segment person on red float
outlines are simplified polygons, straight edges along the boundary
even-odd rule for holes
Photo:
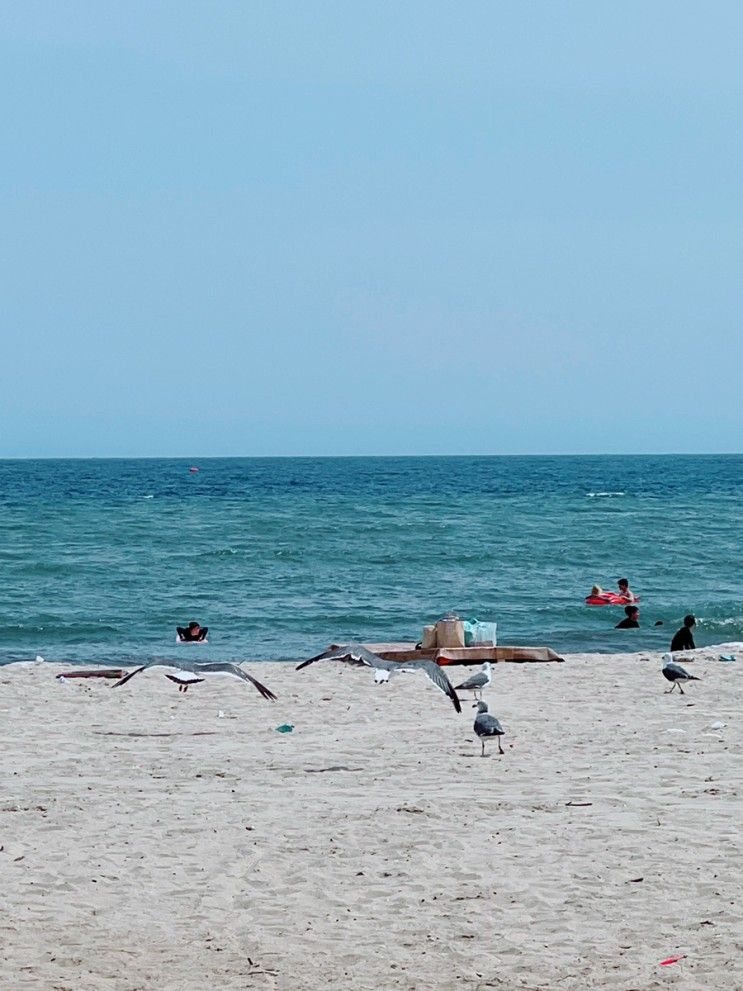
[[[630,604],[636,602],[636,598],[629,586],[628,578],[622,578],[617,581],[619,591],[618,596],[622,601]]]

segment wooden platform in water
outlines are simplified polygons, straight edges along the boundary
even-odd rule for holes
[[[416,649],[413,642],[391,642],[387,643],[364,643],[364,647],[386,660],[402,661],[433,660],[440,665],[457,665],[480,664],[486,661],[523,663],[528,662],[563,662],[563,658],[546,646],[533,647],[527,646],[475,646],[459,648],[436,648]],[[342,644],[332,644],[334,650]]]

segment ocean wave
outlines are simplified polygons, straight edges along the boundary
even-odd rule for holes
[[[594,492],[590,492],[586,493],[587,497],[592,498],[604,498],[621,497],[626,495],[626,492],[622,491],[598,491]]]
[[[40,652],[46,659],[55,652],[66,660],[70,651],[82,648],[89,652],[92,660],[98,660],[101,649],[125,640],[126,632],[110,623],[102,624],[81,623],[77,625],[19,623],[4,627],[3,647],[0,651],[0,663],[5,663],[10,655],[17,659],[16,652],[21,650],[23,659],[28,659],[26,655],[33,657]]]
[[[717,629],[738,628],[743,631],[743,616],[736,616],[720,618],[706,617],[697,616],[697,623],[707,629]]]
[[[273,552],[274,557],[282,560],[293,561],[301,561],[305,555],[301,548],[275,548]]]

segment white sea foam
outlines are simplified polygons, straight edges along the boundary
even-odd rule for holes
[[[599,491],[595,492],[588,492],[587,496],[591,498],[602,498],[621,497],[627,494],[623,491]]]

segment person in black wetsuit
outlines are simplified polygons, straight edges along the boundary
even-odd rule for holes
[[[615,628],[620,629],[639,628],[639,607],[629,605],[625,607],[626,617],[617,624]]]
[[[176,627],[178,638],[181,642],[203,642],[206,638],[208,631],[208,627],[201,627],[197,622],[193,621],[186,627]]]
[[[672,640],[670,648],[671,652],[690,650],[695,650],[695,645],[692,630],[696,623],[695,617],[691,614],[684,616],[683,626],[677,631]]]

